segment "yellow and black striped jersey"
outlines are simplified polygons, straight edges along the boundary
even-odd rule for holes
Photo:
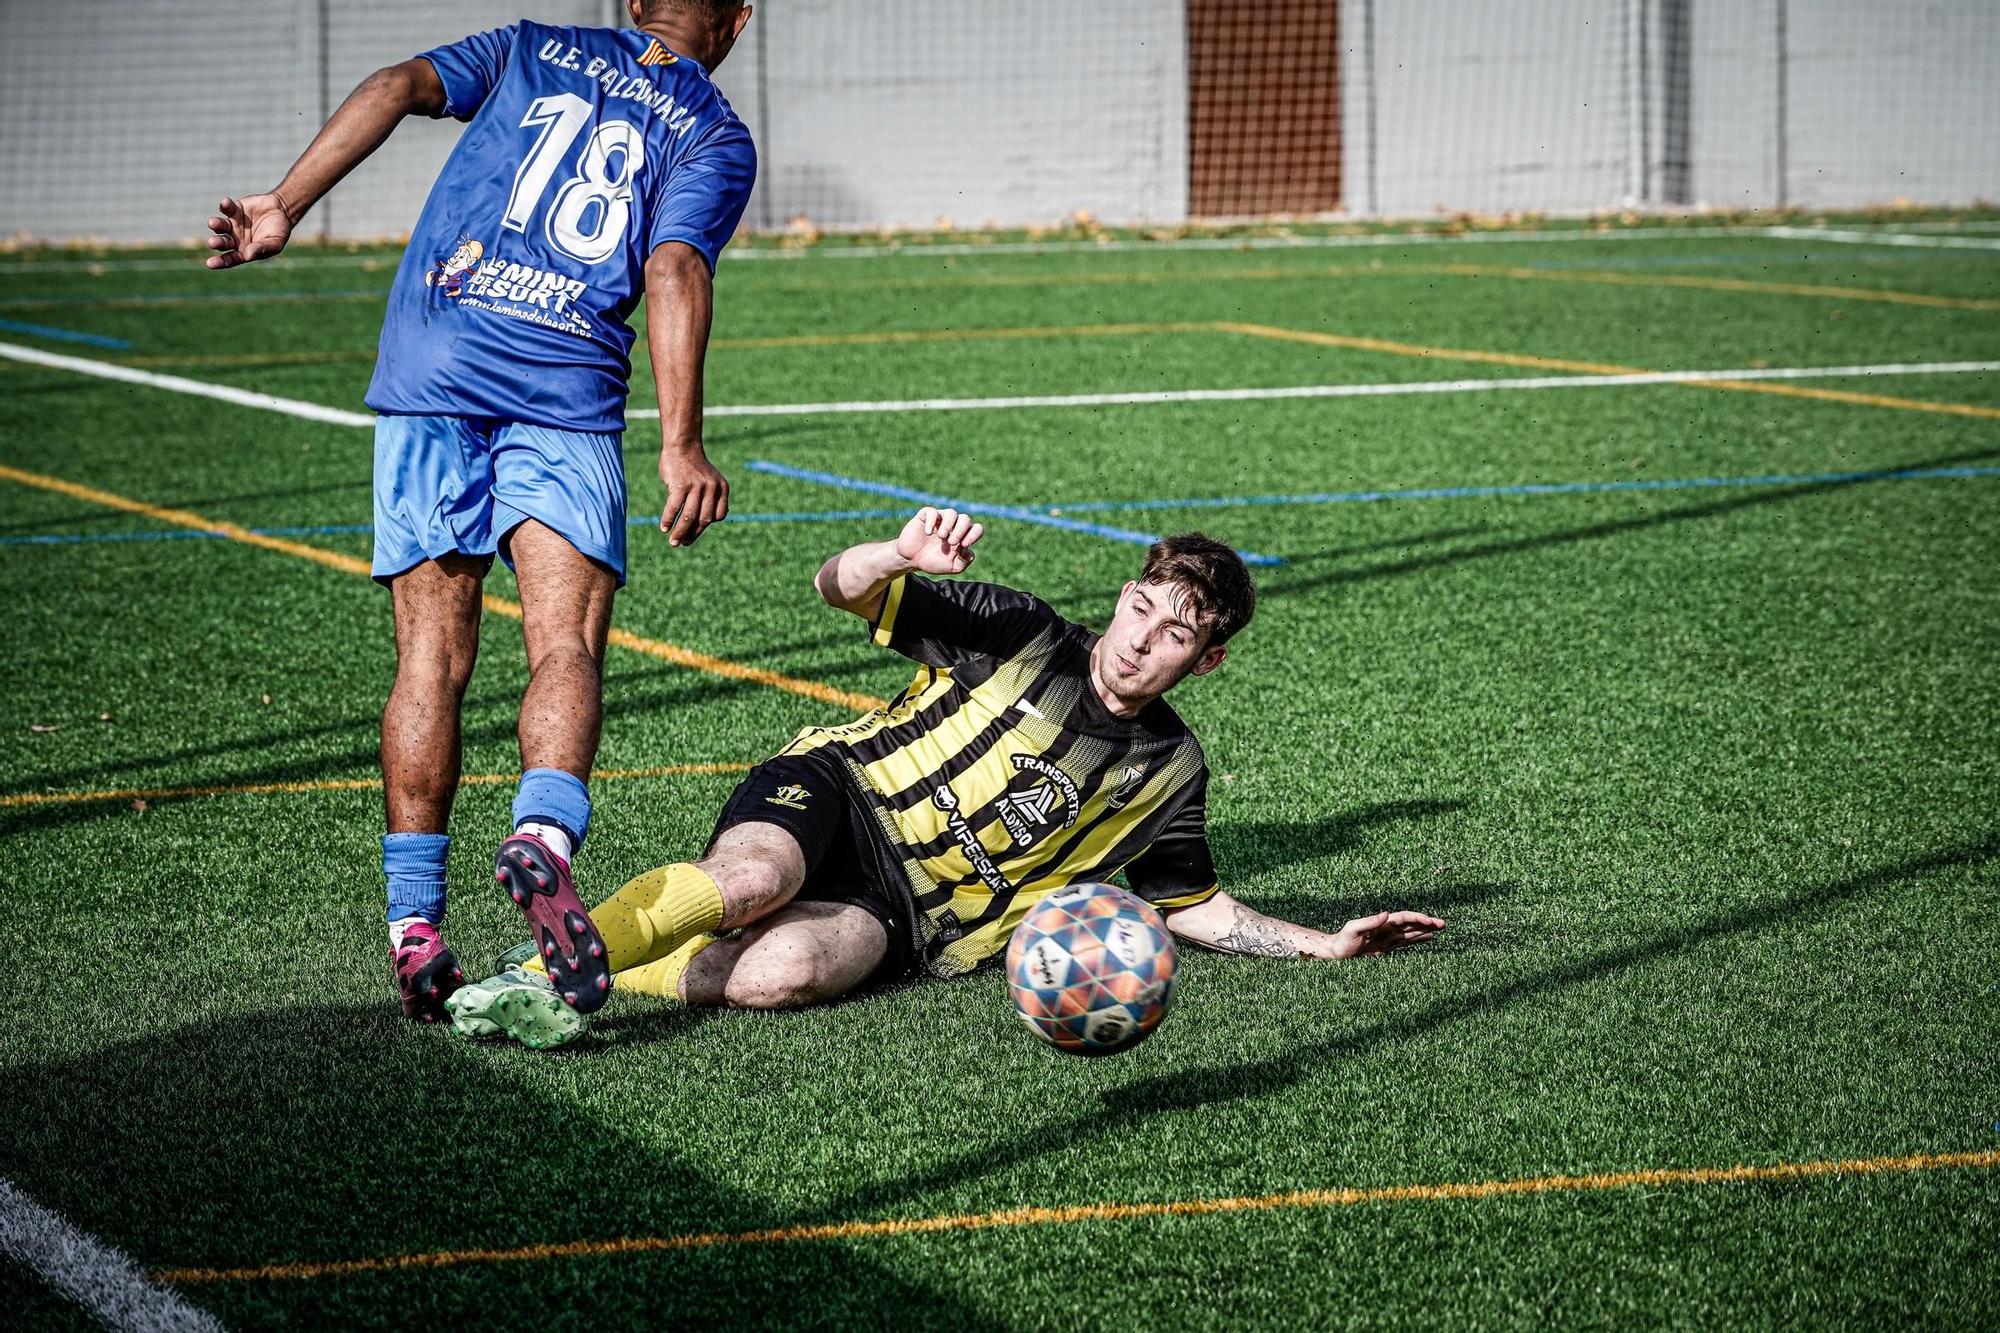
[[[1157,700],[1130,720],[1110,715],[1090,682],[1089,656],[1099,635],[1062,617],[1037,597],[998,585],[905,576],[888,587],[874,639],[920,664],[914,680],[895,702],[846,726],[806,729],[784,754],[835,748],[856,792],[873,811],[887,848],[915,902],[928,968],[943,975],[967,970],[997,952],[1035,900],[1072,882],[1105,880],[1122,869],[1133,891],[1162,907],[1191,906],[1217,891],[1206,829],[1207,762],[1194,736],[1171,706]]]

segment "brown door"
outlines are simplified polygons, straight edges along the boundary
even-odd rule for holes
[[[1337,209],[1341,203],[1338,0],[1187,0],[1189,104],[1189,213],[1196,217],[1323,213]]]

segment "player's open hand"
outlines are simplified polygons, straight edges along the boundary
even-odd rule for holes
[[[1442,919],[1411,911],[1396,911],[1351,920],[1338,932],[1333,952],[1336,957],[1347,958],[1385,953],[1432,939],[1447,924]]]
[[[704,450],[697,444],[691,447],[663,449],[659,471],[667,493],[660,521],[660,530],[668,534],[670,547],[691,546],[710,525],[727,518],[729,504],[729,483],[707,460]]]
[[[983,525],[952,509],[924,507],[908,521],[895,543],[897,554],[919,571],[936,574],[955,574],[964,572],[974,560],[973,547],[983,535]]]
[[[209,216],[207,246],[213,252],[205,260],[206,268],[219,270],[274,256],[284,250],[294,224],[278,194],[268,193],[221,199],[218,215]]]

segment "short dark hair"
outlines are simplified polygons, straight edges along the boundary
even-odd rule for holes
[[[649,20],[668,10],[691,11],[713,22],[720,22],[730,17],[741,6],[741,0],[643,0],[643,12]]]
[[[1200,627],[1208,633],[1208,647],[1222,644],[1248,624],[1255,611],[1256,593],[1245,563],[1231,547],[1195,531],[1163,538],[1149,549],[1139,582],[1175,586],[1186,595]]]

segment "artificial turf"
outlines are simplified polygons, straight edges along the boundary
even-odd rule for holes
[[[0,1175],[152,1270],[225,1269],[1088,1205],[2000,1150],[2000,700],[2000,475],[1099,512],[1073,516],[1155,533],[1194,527],[1284,562],[1258,572],[1263,606],[1220,672],[1175,694],[1210,753],[1212,834],[1225,886],[1259,907],[1323,927],[1387,906],[1437,911],[1452,923],[1437,945],[1371,963],[1281,963],[1190,953],[1174,1014],[1130,1055],[1078,1062],[1032,1041],[991,971],[792,1015],[713,1014],[622,996],[583,1046],[553,1055],[470,1045],[397,1016],[379,913],[379,796],[365,789],[0,804],[0,921],[20,999],[0,1013],[0,1069],[11,1088]],[[1159,1326],[1987,1324],[2000,1278],[2000,1171],[1956,1170],[1163,1217],[474,1262],[411,1270],[184,1282],[183,1295],[233,1324],[396,1326],[513,1314],[608,1329],[676,1324],[1061,1328],[1138,1321]],[[1747,235],[1602,240],[1555,232],[1532,240],[1377,247],[796,257],[724,264],[708,388],[714,405],[1419,381],[1555,373],[1448,356],[1466,350],[1664,370],[2000,359],[2000,251],[1876,248]],[[811,516],[902,501],[750,469],[752,460],[1043,512],[1089,502],[2000,467],[2000,374],[1796,381],[1983,414],[1684,386],[908,414],[716,417],[707,436],[741,513],[795,517],[720,525],[687,551],[639,529],[616,622],[633,633],[880,698],[908,673],[808,588],[820,560],[895,523]],[[0,480],[0,567],[10,687],[0,705],[0,796],[367,780],[392,661],[387,599],[363,578],[225,539],[140,539],[168,522]],[[174,255],[0,256],[0,318],[131,343],[117,350],[13,331],[0,340],[358,410],[393,251],[304,253],[227,275],[137,265]],[[368,432],[2,361],[0,464],[254,529],[367,523]],[[752,762],[837,707],[613,649],[603,769]],[[728,772],[600,781],[584,894],[697,850],[734,777]],[[1100,620],[1140,547],[1000,517],[977,570]],[[468,785],[456,807],[450,940],[475,965],[519,938],[514,909],[483,883],[511,789]],[[490,617],[467,707],[466,773],[511,773],[520,630]],[[1420,344],[1421,357],[1192,327],[1218,321]],[[627,446],[635,514],[659,503],[646,421]],[[891,331],[954,335],[905,343],[767,345],[773,339]],[[1651,276],[1848,289],[1813,293],[1644,285]],[[69,1309],[12,1266],[0,1286],[52,1319]],[[365,558],[366,533],[323,531],[290,539]],[[971,330],[1155,327],[985,338]]]

